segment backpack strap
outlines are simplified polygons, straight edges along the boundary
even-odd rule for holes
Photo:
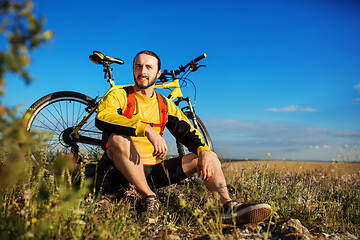
[[[124,112],[123,115],[124,116],[130,119],[133,115],[135,110],[135,94],[134,87],[130,86],[125,88],[124,88],[128,95],[127,98],[127,104]]]
[[[167,103],[165,98],[160,94],[156,92],[158,101],[159,109],[160,119],[160,123],[162,126],[161,125],[160,135],[163,136],[163,132],[167,121],[167,111],[168,113],[167,107]]]
[[[166,99],[160,94],[156,92],[159,108],[160,120],[160,124],[154,123],[150,123],[142,121],[140,122],[147,124],[148,124],[152,127],[160,127],[160,135],[163,136],[163,132],[167,121],[167,111],[168,113]],[[135,92],[133,87],[130,86],[123,89],[127,92],[127,104],[125,110],[122,115],[130,119],[133,115],[135,110]]]
[[[163,132],[167,122],[167,111],[168,113],[167,107],[167,103],[164,97],[160,94],[156,92],[157,96],[158,103],[159,109],[159,113],[160,123],[150,123],[142,121],[140,122],[147,124],[148,124],[152,127],[160,127],[160,135],[163,136]]]

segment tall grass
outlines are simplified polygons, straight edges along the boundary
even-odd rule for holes
[[[123,198],[112,195],[103,195],[94,191],[94,179],[86,178],[85,165],[78,165],[74,170],[67,155],[50,156],[40,151],[37,156],[42,156],[42,165],[33,164],[29,151],[35,148],[31,136],[19,128],[21,121],[17,122],[18,127],[11,128],[5,124],[12,125],[16,120],[9,114],[6,121],[2,121],[1,149],[0,200],[0,239],[128,239],[165,238],[172,234],[203,234],[216,235],[223,239],[224,227],[219,218],[219,196],[210,194],[203,186],[190,181],[160,189],[156,191],[162,204],[160,211],[160,219],[157,225],[148,225],[137,215],[136,206],[141,200],[134,189],[129,189]],[[349,175],[335,175],[320,171],[313,172],[305,171],[292,172],[270,168],[265,164],[240,166],[235,164],[228,163],[223,165],[224,170],[232,197],[244,202],[269,202],[274,210],[272,221],[297,217],[310,231],[325,232],[351,232],[359,237],[360,218],[360,172]],[[236,235],[239,231],[234,227],[232,234]],[[52,164],[47,165],[48,158],[51,158]]]
[[[233,196],[245,202],[260,201],[269,201],[276,211],[275,215],[275,219],[297,218],[310,229],[322,232],[350,232],[358,234],[360,223],[360,172],[349,175],[343,175],[339,176],[331,173],[319,171],[304,172],[278,171],[272,167],[271,169],[265,164],[258,164],[238,169],[230,164],[226,168],[227,173],[233,172],[232,177],[228,178],[229,182],[233,184]]]

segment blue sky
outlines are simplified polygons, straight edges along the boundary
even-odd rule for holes
[[[264,159],[269,151],[274,159],[301,160],[332,160],[347,146],[359,146],[360,129],[360,2],[347,0],[295,0],[289,1],[281,0],[265,1],[261,0],[235,1],[141,1],[61,1],[35,0],[35,11],[46,17],[46,27],[54,31],[55,37],[50,44],[35,51],[29,69],[35,79],[28,87],[16,76],[7,75],[7,92],[1,101],[10,106],[21,105],[20,110],[29,106],[40,97],[55,91],[67,90],[78,91],[93,97],[105,93],[109,85],[103,80],[102,69],[87,59],[93,50],[99,50],[111,56],[118,57],[126,61],[124,66],[114,66],[114,77],[117,84],[132,83],[132,59],[137,52],[146,49],[156,51],[161,58],[164,70],[174,68],[204,53],[209,56],[201,62],[208,66],[189,76],[197,85],[196,110],[207,126],[212,138],[217,152],[228,158],[253,158]],[[192,98],[194,90],[189,86],[184,91]]]

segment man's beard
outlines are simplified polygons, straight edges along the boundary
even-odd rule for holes
[[[136,88],[142,89],[146,89],[152,86],[156,83],[156,78],[150,79],[150,78],[149,76],[150,81],[146,82],[143,82],[139,84],[138,83],[136,80],[136,78],[134,75],[134,79],[135,85],[138,87]],[[142,75],[139,75],[138,78],[143,77]]]

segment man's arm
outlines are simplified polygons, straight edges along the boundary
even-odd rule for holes
[[[130,136],[139,136],[144,137],[147,124],[141,122],[139,118],[133,117],[131,120],[122,115],[122,113],[126,105],[127,100],[127,96],[125,90],[121,89],[115,89],[106,95],[100,102],[98,108],[98,112],[96,117],[95,122],[96,127],[103,131],[122,134]]]
[[[198,163],[197,168],[197,173],[198,177],[202,177],[202,180],[207,181],[213,176],[215,171],[214,168],[213,160],[214,154],[209,151],[204,150],[199,153]],[[202,172],[202,176],[201,175]]]
[[[206,150],[210,151],[210,149],[205,142],[202,135],[199,130],[195,129],[188,119],[180,109],[172,102],[168,100],[168,121],[166,126],[170,132],[177,140],[183,144],[192,152],[198,155],[200,151]]]
[[[163,137],[155,130],[149,125],[146,128],[145,133],[146,137],[147,137],[154,147],[154,151],[153,155],[160,158],[166,157],[165,156],[168,150],[167,145]]]

